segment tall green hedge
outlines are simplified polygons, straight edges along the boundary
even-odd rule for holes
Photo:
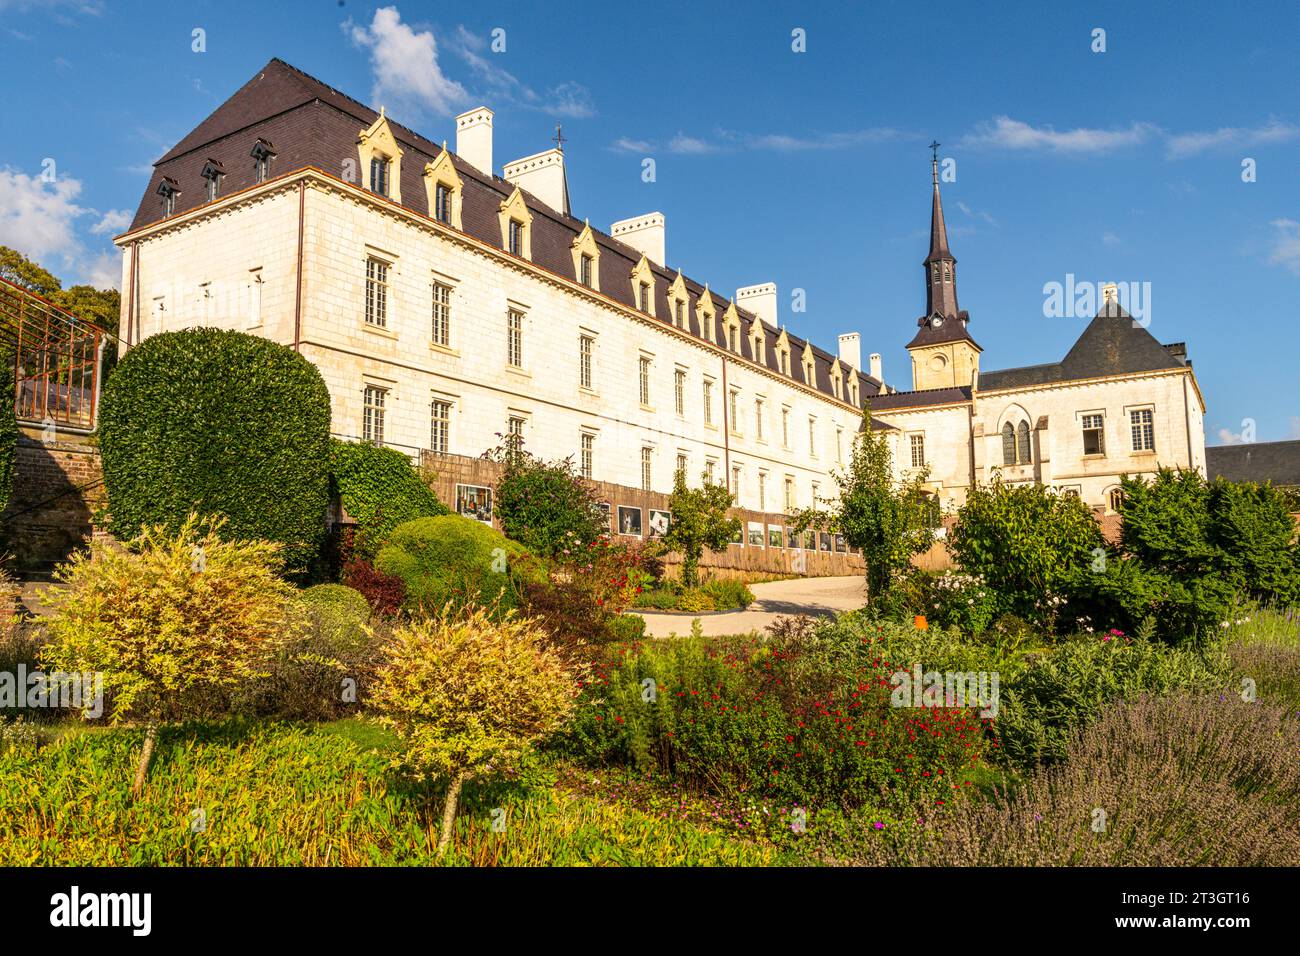
[[[348,516],[357,522],[359,533],[356,545],[358,554],[369,557],[377,553],[396,526],[411,520],[448,514],[449,510],[422,480],[407,456],[398,450],[365,443],[353,443],[332,439],[330,453],[330,469],[334,487]]]
[[[190,511],[227,517],[226,535],[242,538],[262,538],[282,543],[287,568],[302,571],[318,554],[324,535],[329,492],[330,395],[317,368],[287,347],[239,332],[202,328],[154,335],[128,352],[104,387],[100,408],[99,441],[114,533],[131,538],[146,524],[178,525]]]
[[[18,432],[15,417],[15,372],[13,351],[4,344],[0,342],[0,512],[5,508],[11,491],[16,444]]]

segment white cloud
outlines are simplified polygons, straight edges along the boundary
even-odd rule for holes
[[[958,201],[957,205],[961,212],[969,217],[982,220],[994,227],[998,227],[998,222],[990,214],[983,210],[975,210],[963,201]]]
[[[1144,142],[1157,131],[1151,124],[1134,122],[1127,128],[1109,130],[1086,128],[1058,131],[1050,126],[1035,127],[1004,115],[978,125],[974,130],[963,137],[962,145],[973,148],[986,148],[1019,151],[1046,151],[1067,154],[1089,154],[1132,146]]]
[[[48,12],[70,8],[73,12],[96,16],[101,15],[104,10],[104,4],[99,0],[0,0],[0,11],[8,11],[18,13],[33,11],[41,11]]]
[[[345,30],[356,46],[370,51],[373,76],[372,97],[373,105],[403,108],[445,116],[450,115],[468,99],[464,86],[445,75],[439,65],[436,39],[430,30],[417,32],[403,22],[396,7],[377,8],[370,26],[358,26],[349,21],[343,25]]]
[[[1234,432],[1227,428],[1220,428],[1217,433],[1220,445],[1234,445],[1243,443],[1243,438],[1242,434],[1238,432]]]
[[[1300,137],[1300,126],[1272,119],[1268,123],[1255,127],[1224,127],[1211,131],[1195,132],[1172,135],[1167,140],[1167,153],[1172,158],[1186,158],[1210,150],[1246,149],[1256,146],[1289,141]]]
[[[1279,265],[1300,276],[1300,222],[1285,218],[1272,221],[1274,232],[1269,258],[1270,264]]]
[[[122,211],[111,211],[102,215],[76,202],[82,191],[81,181],[61,173],[53,182],[5,167],[0,169],[0,243],[15,249],[53,272],[101,287],[117,287],[120,282],[120,263],[112,252],[88,253],[76,231],[79,220],[85,216],[100,216],[90,232],[98,234],[100,225],[115,223]]]
[[[1101,240],[1104,245],[1109,246],[1118,246],[1122,244],[1122,240],[1118,235],[1111,231],[1107,231],[1102,234]]]
[[[881,142],[897,138],[900,134],[895,130],[887,128],[871,128],[863,130],[802,135],[780,134],[756,134],[716,128],[708,138],[679,132],[665,142],[659,142],[621,137],[609,146],[613,151],[646,153],[658,151],[680,155],[701,155],[742,149],[787,152],[840,149],[867,143]]]
[[[127,210],[110,210],[104,214],[96,224],[90,227],[90,232],[95,235],[114,235],[124,231],[132,220],[132,214]]]
[[[448,43],[448,48],[467,63],[478,80],[485,88],[483,92],[497,103],[505,102],[561,118],[580,119],[595,116],[596,112],[590,93],[583,85],[574,81],[563,82],[540,93],[522,82],[518,78],[495,62],[496,54],[482,54],[487,47],[486,39],[460,25]]]

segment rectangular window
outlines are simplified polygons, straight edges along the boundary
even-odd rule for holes
[[[445,347],[450,347],[450,307],[451,287],[442,283],[434,282],[432,286],[432,340],[434,344]]]
[[[713,459],[707,459],[705,465],[705,481],[710,484],[714,483],[715,475],[716,461]]]
[[[728,327],[728,348],[734,352],[739,352],[738,343],[738,329],[734,325]]]
[[[838,427],[836,429],[836,457],[837,463],[843,464],[842,447],[843,429]]]
[[[763,399],[759,398],[755,402],[755,436],[757,440],[764,441],[764,426],[763,424],[765,403]]]
[[[264,156],[255,158],[255,179],[256,183],[262,183],[267,179],[269,171],[269,158]]]
[[[676,457],[676,469],[675,474],[681,474],[685,477],[688,465],[687,455],[683,453],[678,453]]]
[[[435,399],[431,404],[431,419],[430,450],[436,453],[447,454],[449,447],[449,435],[451,402],[444,400]]]
[[[580,339],[580,386],[591,390],[593,379],[593,361],[594,339],[590,336],[582,335]]]
[[[680,416],[684,415],[684,397],[686,377],[686,372],[680,369],[676,369],[674,377],[674,392],[675,408],[676,414]]]
[[[782,408],[781,416],[782,428],[782,446],[788,450],[790,447],[789,420],[790,409],[786,408]]]
[[[581,436],[580,468],[582,477],[591,481],[593,475],[594,436],[584,432]]]
[[[812,506],[816,507],[819,501],[819,483],[813,481],[811,485]]]
[[[734,433],[740,434],[740,423],[738,419],[738,391],[733,389],[729,391],[728,408],[728,412],[730,420],[730,430]]]
[[[218,196],[219,190],[219,176],[213,175],[206,178],[206,200],[209,202],[215,201]]]
[[[674,321],[675,325],[679,328],[685,328],[684,313],[684,302],[679,299],[675,300]]]
[[[511,439],[522,442],[524,430],[525,420],[522,416],[510,415],[508,419],[507,437]]]
[[[758,498],[759,510],[763,512],[766,508],[766,483],[767,473],[760,471],[758,474]]]
[[[367,260],[366,275],[366,286],[365,323],[382,329],[387,327],[387,319],[388,263],[372,257]]]
[[[385,409],[387,389],[372,385],[366,385],[364,391],[362,436],[364,441],[378,445],[382,444],[384,440],[384,427]]]
[[[643,406],[650,406],[650,369],[651,363],[649,358],[641,357],[639,360],[639,379],[640,401]]]
[[[387,196],[389,191],[388,186],[389,162],[386,158],[373,157],[370,165],[371,185],[371,191],[377,194]]]
[[[650,287],[649,283],[641,282],[638,288],[638,309],[643,312],[649,312],[649,303]]]
[[[509,220],[508,239],[508,251],[512,254],[523,257],[523,231],[524,227],[522,222],[516,219]]]
[[[924,436],[918,434],[910,435],[910,443],[911,465],[914,469],[924,467],[925,463]]]
[[[523,332],[523,313],[515,309],[508,309],[508,348],[507,361],[510,366],[516,368],[523,368],[522,336]]]
[[[444,183],[438,183],[435,190],[435,219],[449,225],[452,221],[452,189]]]
[[[1153,413],[1151,409],[1132,410],[1130,416],[1132,436],[1133,451],[1154,451],[1154,434]]]
[[[816,417],[810,417],[808,422],[809,428],[809,452],[810,456],[815,458],[817,456],[816,441]]]
[[[734,465],[731,471],[731,491],[736,501],[739,502],[740,494],[741,469],[739,465]]]
[[[784,507],[786,512],[791,514],[795,509],[794,484],[794,479],[790,477],[786,477],[784,481]]]
[[[1088,455],[1099,455],[1104,454],[1104,416],[1100,414],[1082,416],[1083,442],[1083,454]]]
[[[713,421],[712,400],[712,382],[706,379],[703,384],[703,394],[702,398],[703,408],[703,420],[706,425],[711,425]]]
[[[579,261],[580,265],[580,271],[579,280],[581,284],[587,287],[592,287],[592,273],[593,259],[590,255],[582,254]]]
[[[648,447],[642,447],[641,452],[641,489],[647,491],[651,490],[652,466],[652,449]]]

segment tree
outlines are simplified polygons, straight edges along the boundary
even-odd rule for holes
[[[869,411],[853,443],[848,468],[831,473],[838,487],[838,498],[829,509],[820,508],[818,501],[794,517],[797,534],[816,524],[827,524],[843,535],[848,544],[862,551],[866,568],[868,604],[879,605],[886,600],[895,582],[911,567],[911,559],[931,546],[940,517],[934,498],[923,488],[929,472],[923,469],[900,482],[893,478],[892,456],[885,431],[874,432]]]
[[[99,328],[116,333],[120,318],[120,292],[115,289],[97,289],[87,284],[74,285],[65,289],[57,277],[16,250],[0,245],[0,277],[41,297],[79,318]]]
[[[11,490],[18,431],[15,416],[15,367],[13,349],[0,338],[0,513],[4,510]]]
[[[540,556],[553,557],[566,550],[584,549],[608,531],[608,519],[597,507],[600,501],[596,488],[576,471],[572,458],[547,462],[523,450],[519,436],[511,435],[497,448],[485,453],[484,458],[503,464],[503,471],[496,488],[496,515],[505,534]]]
[[[136,536],[143,527],[160,524],[176,530],[191,512],[227,518],[226,532],[234,538],[279,541],[287,570],[300,574],[318,555],[325,535],[330,481],[330,397],[317,366],[288,347],[240,332],[209,328],[156,334],[131,349],[103,388],[99,418],[99,443],[113,531],[124,539]]]
[[[407,746],[399,763],[419,777],[439,777],[447,781],[437,853],[444,853],[449,843],[462,785],[493,770],[505,769],[515,763],[531,743],[556,729],[572,711],[580,688],[578,672],[568,667],[558,652],[548,647],[546,635],[535,622],[511,615],[494,622],[483,607],[416,621],[398,629],[384,647],[370,702],[380,724],[392,729]]]
[[[281,578],[277,545],[266,541],[222,541],[221,520],[190,515],[176,532],[152,526],[125,547],[93,543],[90,554],[78,553],[55,574],[60,587],[51,591],[50,639],[41,656],[52,671],[102,675],[104,693],[112,700],[112,722],[128,718],[144,720],[147,731],[131,791],[134,799],[142,792],[160,724],[222,710],[222,695],[262,675],[261,666],[282,644],[298,636],[303,622],[295,590]]]
[[[674,488],[668,503],[672,517],[668,532],[662,540],[666,548],[682,553],[682,583],[689,588],[698,585],[698,567],[705,548],[714,551],[723,550],[740,531],[740,520],[726,516],[734,501],[733,496],[724,485],[711,483],[706,479],[699,488],[688,488],[684,470],[679,469],[675,475]]]
[[[0,244],[0,277],[33,293],[47,299],[52,299],[62,288],[61,281],[52,274],[16,250]]]

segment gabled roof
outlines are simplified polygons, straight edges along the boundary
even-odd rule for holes
[[[1030,386],[1162,370],[1175,370],[1188,367],[1176,349],[1170,349],[1160,343],[1115,300],[1106,302],[1060,362],[979,373],[980,391]]]
[[[1233,481],[1270,482],[1279,486],[1300,487],[1300,440],[1291,440],[1206,447],[1206,465],[1209,478],[1221,477]]]
[[[870,396],[867,400],[867,405],[872,412],[886,411],[969,402],[973,392],[968,385],[942,388],[894,392]]]
[[[178,214],[203,205],[206,199],[199,175],[206,159],[224,159],[228,172],[224,195],[255,185],[252,161],[242,161],[259,138],[276,144],[275,178],[311,165],[337,176],[343,159],[357,160],[356,136],[378,118],[380,113],[275,57],[155,164],[155,171],[131,227],[132,231],[163,218],[154,193],[162,180],[179,183]],[[516,186],[487,170],[479,170],[451,151],[452,162],[463,181],[462,222],[464,233],[502,249],[498,212],[500,202],[514,192]],[[533,220],[530,241],[532,263],[576,281],[571,250],[573,239],[584,230],[584,221],[550,207],[525,189],[521,191]],[[441,153],[443,147],[387,117],[395,138],[412,153],[401,162],[400,204],[419,214],[429,215],[422,167]],[[629,276],[642,253],[593,227],[592,234],[601,251],[599,266],[599,293],[635,309]],[[758,316],[737,307],[741,322],[741,356],[767,366],[776,375],[775,343],[780,331],[764,323],[765,355],[753,357],[750,332]],[[678,273],[651,262],[656,279],[654,317],[670,326],[673,319],[667,291]],[[729,302],[688,277],[683,277],[690,299],[687,310],[689,333],[701,337],[693,312],[700,297],[707,294],[719,318]],[[819,392],[832,397],[829,369],[836,356],[812,345]],[[858,371],[861,398],[879,391],[882,384],[865,372]],[[791,348],[799,354],[806,341],[790,335]],[[802,382],[800,365],[792,363],[792,381]]]

